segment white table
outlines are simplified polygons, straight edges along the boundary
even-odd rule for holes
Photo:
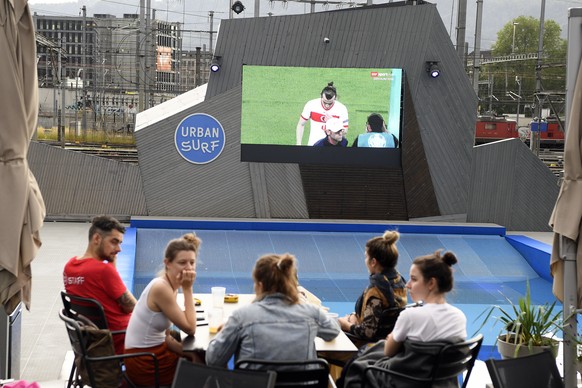
[[[207,311],[212,308],[212,298],[211,294],[194,294],[194,297],[201,300],[201,305],[196,307],[198,318],[202,315],[205,319],[199,322],[194,337],[183,337],[183,346],[185,350],[189,349],[196,350],[206,350],[210,341],[214,338],[216,334],[210,334],[207,318]],[[342,330],[335,339],[329,341],[325,341],[317,336],[315,340],[316,350],[330,352],[357,352],[357,348]],[[239,294],[239,299],[237,303],[225,303],[223,309],[223,321],[225,322],[235,309],[251,303],[255,298],[255,294]],[[177,303],[183,307],[183,294],[178,294]]]

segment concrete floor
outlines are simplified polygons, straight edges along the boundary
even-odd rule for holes
[[[58,311],[63,308],[59,293],[63,288],[62,271],[66,262],[73,256],[83,254],[86,248],[88,236],[89,223],[80,223],[66,222],[62,223],[48,222],[42,227],[41,236],[43,242],[38,255],[32,264],[33,277],[31,307],[30,311],[24,310],[22,314],[21,367],[20,379],[31,382],[36,381],[44,388],[62,387],[66,386],[65,380],[69,372],[68,365],[64,365],[67,354],[70,350],[70,344],[63,324],[58,315]]]
[[[32,301],[30,311],[24,310],[22,315],[21,368],[20,380],[33,381],[37,382],[44,388],[50,388],[65,387],[70,367],[71,358],[70,345],[63,324],[58,317],[58,312],[62,307],[60,292],[63,288],[62,277],[62,270],[67,260],[73,256],[83,254],[86,248],[89,223],[61,222],[47,222],[41,232],[43,244],[37,257],[32,264],[33,276]],[[552,238],[552,233],[520,233],[536,239],[542,242],[551,244]],[[478,377],[478,373],[471,379],[470,386],[479,387],[486,385]]]

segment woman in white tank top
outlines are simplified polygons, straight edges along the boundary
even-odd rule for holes
[[[196,257],[201,241],[195,234],[189,233],[177,239],[171,240],[165,249],[164,268],[146,287],[138,300],[127,328],[125,340],[125,353],[151,352],[157,356],[159,370],[159,384],[164,385],[171,385],[179,357],[187,357],[196,361],[201,361],[190,353],[186,354],[182,351],[182,345],[170,335],[169,328],[172,323],[187,334],[194,335],[196,328],[196,315],[192,288],[196,277]],[[154,366],[151,358],[126,358],[126,372],[131,381],[137,385],[150,386],[154,385]],[[176,303],[177,292],[181,287],[184,297],[184,310]]]

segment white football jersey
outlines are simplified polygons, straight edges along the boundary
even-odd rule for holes
[[[348,129],[348,112],[346,107],[340,102],[336,100],[332,106],[328,109],[324,107],[320,98],[308,101],[305,105],[301,117],[305,120],[310,120],[310,132],[308,141],[308,145],[312,145],[321,139],[325,138],[326,135],[325,130],[325,125],[328,119],[333,117],[342,120],[345,129]]]

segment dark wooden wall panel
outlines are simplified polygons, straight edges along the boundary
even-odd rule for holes
[[[472,177],[467,216],[467,222],[489,222],[505,226],[508,230],[529,231],[552,231],[548,223],[559,193],[558,179],[540,159],[523,143],[518,139],[508,139],[473,147]]]
[[[29,165],[38,183],[46,205],[46,214],[49,219],[90,219],[93,215],[108,214],[124,219],[132,215],[147,215],[146,202],[139,167],[128,163],[121,162],[49,145],[35,142],[31,142],[28,154]]]
[[[400,169],[369,168],[351,168],[343,166],[325,166],[301,165],[300,170],[310,219],[350,219],[373,220],[408,220],[403,177]]]
[[[223,56],[224,71],[212,74],[209,81],[206,98],[214,97],[240,86],[241,65],[380,68],[389,67],[404,68],[407,85],[404,124],[402,170],[398,173],[404,177],[404,189],[409,218],[417,218],[466,213],[471,157],[477,100],[445,27],[434,4],[412,5],[403,1],[384,4],[309,14],[246,19],[223,20],[215,54]],[[438,61],[443,75],[436,80],[429,77],[426,71],[427,60]],[[224,106],[225,111],[240,115],[238,106]],[[320,208],[319,204],[308,205],[310,217]],[[305,192],[306,202],[317,199]],[[325,36],[331,38],[329,43],[322,42]],[[338,209],[338,218],[345,212]],[[365,168],[360,168],[359,174],[364,173]]]
[[[402,159],[403,173],[409,218],[417,218],[435,216],[440,215],[438,204],[435,194],[429,167],[424,149],[414,105],[407,82],[406,82],[404,106],[404,115],[403,140],[405,143],[402,148]]]

